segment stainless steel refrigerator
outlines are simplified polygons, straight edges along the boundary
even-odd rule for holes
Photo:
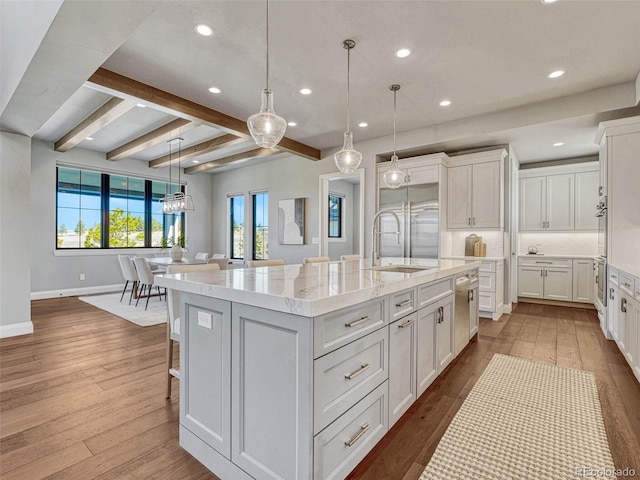
[[[439,183],[431,183],[402,187],[398,189],[380,188],[380,209],[392,209],[400,219],[401,229],[400,242],[398,245],[396,235],[384,234],[380,235],[380,256],[388,257],[438,258],[439,240],[439,226],[438,222],[439,200]],[[393,232],[397,231],[396,219],[389,214],[380,216],[378,232]]]

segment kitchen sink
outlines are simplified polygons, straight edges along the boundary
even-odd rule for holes
[[[409,265],[386,265],[388,266],[371,267],[372,270],[388,272],[407,273],[414,273],[430,269],[434,267],[421,266]]]

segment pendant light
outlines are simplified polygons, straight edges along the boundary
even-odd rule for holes
[[[354,173],[362,161],[362,154],[354,149],[353,144],[353,136],[350,130],[350,51],[356,46],[355,41],[348,39],[343,41],[343,46],[347,51],[347,129],[344,134],[344,143],[341,150],[334,154],[334,160],[338,169],[343,173]]]
[[[163,213],[168,214],[181,213],[195,210],[193,201],[191,195],[186,195],[181,191],[180,176],[181,143],[183,139],[180,137],[175,137],[175,138],[168,140],[169,146],[169,193],[162,198],[161,201],[163,205]],[[172,145],[178,142],[178,187],[179,191],[175,193],[170,193],[172,183],[171,179],[172,157]]]
[[[266,148],[270,148],[276,146],[281,140],[285,133],[287,125],[286,121],[275,113],[273,106],[273,95],[269,87],[269,0],[266,3],[266,87],[262,92],[262,100],[260,112],[249,117],[247,123],[251,135],[258,146]]]
[[[399,84],[394,84],[389,87],[392,92],[393,90],[394,100],[394,108],[393,131],[393,154],[391,158],[391,167],[383,176],[383,181],[388,188],[397,189],[403,184],[405,177],[405,173],[398,169],[397,162],[398,158],[396,154],[396,122],[397,100],[397,91],[401,88]]]

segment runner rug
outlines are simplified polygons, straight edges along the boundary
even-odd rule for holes
[[[594,375],[590,372],[558,367],[511,356],[496,354],[465,400],[440,441],[420,480],[451,480],[538,479],[615,478],[615,470],[606,434]]]

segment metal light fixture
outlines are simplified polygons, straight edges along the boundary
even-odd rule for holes
[[[175,138],[168,140],[170,152],[169,153],[169,190],[171,189],[172,183],[171,179],[172,157],[172,146],[174,143],[178,143],[178,187],[179,191],[175,193],[168,193],[161,200],[163,207],[163,213],[167,214],[182,213],[188,211],[194,211],[195,209],[192,197],[181,191],[180,176],[180,165],[181,147],[182,137],[175,137]]]
[[[396,154],[396,122],[397,100],[397,91],[401,88],[399,84],[394,84],[389,87],[392,92],[393,90],[394,100],[394,109],[393,132],[393,154],[391,158],[391,167],[383,176],[383,180],[386,186],[393,189],[397,189],[403,184],[405,177],[405,173],[398,168],[397,163],[398,158]]]
[[[350,52],[356,45],[354,40],[348,39],[343,41],[343,46],[347,51],[347,129],[344,134],[344,143],[342,149],[334,154],[334,160],[338,169],[343,173],[354,173],[362,161],[362,154],[354,149],[353,144],[353,136],[350,130]]]
[[[276,146],[281,140],[285,133],[287,125],[286,121],[275,113],[273,106],[273,95],[269,87],[269,1],[266,1],[266,87],[262,92],[262,102],[260,112],[249,117],[247,123],[251,135],[258,146],[266,148],[270,148]]]

